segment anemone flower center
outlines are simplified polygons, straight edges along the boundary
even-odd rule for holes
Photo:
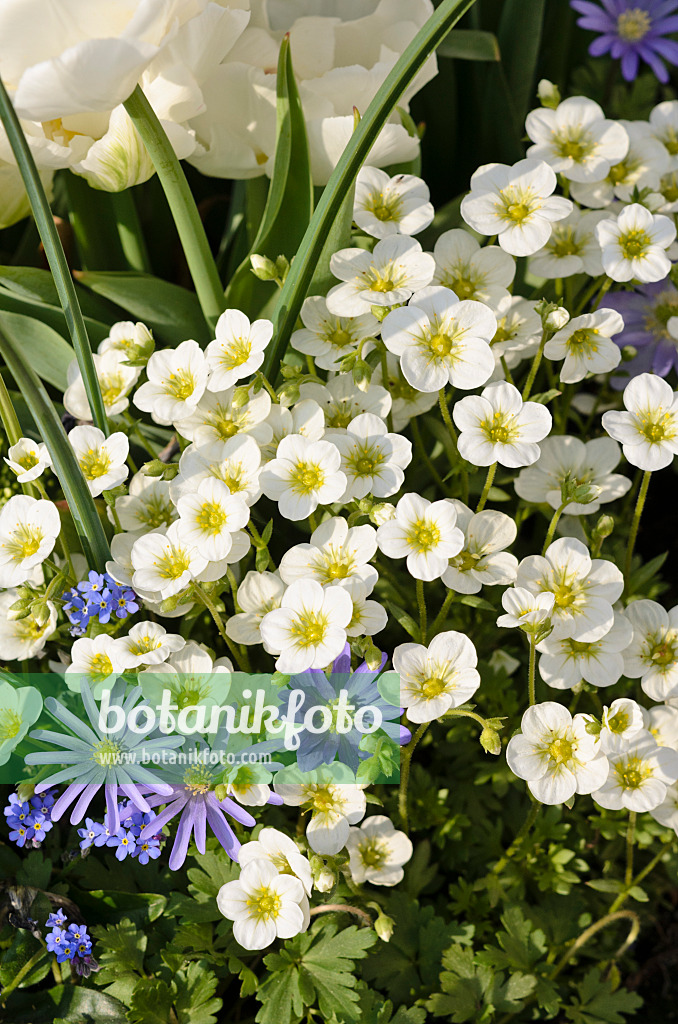
[[[617,21],[617,30],[620,38],[625,41],[630,42],[636,42],[642,40],[650,30],[652,22],[648,12],[640,8],[632,8],[619,14]]]

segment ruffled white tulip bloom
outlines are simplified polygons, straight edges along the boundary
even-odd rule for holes
[[[515,540],[517,532],[515,521],[504,513],[488,510],[475,514],[462,502],[456,499],[448,499],[457,512],[456,524],[464,532],[464,545],[461,551],[449,560],[449,565],[441,578],[445,586],[458,593],[473,594],[480,592],[483,585],[508,585],[515,580],[518,562],[515,556],[504,550]]]
[[[9,145],[1,127],[0,130],[0,152],[5,158],[0,157],[0,230],[10,226],[19,221],[30,213],[30,204],[20,172],[14,162]],[[40,178],[49,200],[52,198],[52,185],[53,171],[40,170]]]
[[[279,873],[270,861],[257,859],[249,862],[241,870],[239,879],[222,885],[216,897],[218,908],[222,914],[233,922],[233,936],[243,948],[253,950],[264,949],[278,938],[291,938],[303,931],[307,925],[301,904],[306,899],[302,882],[294,875]]]
[[[622,444],[624,455],[630,464],[646,471],[655,471],[669,466],[678,452],[678,395],[665,380],[653,374],[643,373],[629,381],[622,396],[627,412],[608,411],[603,414],[602,424],[607,433]]]
[[[521,732],[510,739],[506,753],[508,765],[514,774],[527,781],[529,790],[539,802],[549,805],[561,804],[571,799],[576,793],[587,794],[600,789],[608,776],[608,761],[598,747],[597,739],[587,731],[585,718],[581,715],[571,716],[570,712],[560,704],[550,701],[529,707],[522,717]]]
[[[278,655],[275,666],[278,671],[291,674],[303,672],[310,668],[325,669],[341,653],[346,642],[346,628],[351,620],[353,609],[351,598],[343,588],[335,586],[324,588],[314,580],[293,582],[286,590],[279,607],[264,615],[259,626],[262,638],[267,648]]]
[[[486,386],[480,395],[467,396],[455,404],[452,411],[453,419],[460,432],[458,443],[460,455],[476,466],[489,466],[496,462],[509,467],[518,467],[532,464],[539,458],[540,450],[537,443],[546,437],[552,426],[552,415],[543,405],[532,402],[523,402],[519,389],[508,383],[496,383]]]
[[[32,439],[21,437],[17,443],[9,447],[8,456],[4,458],[5,463],[13,470],[17,477],[17,481],[22,484],[38,478],[44,471],[52,465],[51,458],[44,443],[36,443]]]
[[[433,254],[437,265],[432,284],[448,288],[455,293],[460,300],[473,300],[485,303],[494,311],[498,309],[500,301],[508,297],[508,290],[514,279],[516,267],[514,258],[498,246],[482,246],[466,229],[451,229],[440,236],[435,244]]]
[[[398,831],[388,817],[381,815],[374,815],[364,820],[361,825],[350,829],[346,847],[349,854],[349,865],[353,882],[357,884],[368,882],[372,884],[391,886],[398,884],[404,877],[403,865],[410,860],[413,850],[412,842],[404,832]]]
[[[432,502],[414,493],[408,493],[399,500],[393,517],[379,527],[377,531],[377,542],[380,550],[389,558],[406,558],[408,572],[416,579],[429,581],[441,577],[448,567],[449,560],[461,551],[464,541],[464,534],[456,525],[456,511],[453,505],[445,499]]]
[[[461,202],[461,214],[467,224],[482,235],[497,235],[499,244],[505,251],[515,256],[529,256],[543,247],[549,239],[553,223],[563,219],[572,212],[573,206],[570,200],[552,195],[557,185],[556,175],[549,165],[540,160],[524,159],[512,166],[495,163],[483,165],[476,170],[471,179],[471,192]]]
[[[365,166],[359,172],[356,183],[353,218],[358,227],[373,237],[383,238],[393,234],[415,235],[424,230],[433,220],[434,212],[428,187],[422,179],[412,175],[400,174],[392,178],[385,172],[375,167]]]
[[[328,310],[338,316],[354,317],[370,312],[372,306],[391,306],[406,302],[416,292],[426,287],[431,282],[435,268],[434,256],[423,252],[420,243],[408,236],[396,235],[379,240],[372,253],[360,248],[342,249],[332,255],[330,262],[330,270],[342,283],[335,285],[328,293],[326,301]]]
[[[550,638],[556,640],[569,638],[587,643],[601,639],[613,625],[614,615],[612,604],[620,598],[624,584],[623,575],[612,562],[602,559],[592,559],[584,544],[573,537],[564,537],[555,541],[547,548],[545,556],[535,555],[524,558],[518,566],[516,586],[537,594],[550,591],[555,599],[552,618],[554,628]]]
[[[416,723],[428,722],[440,718],[447,711],[467,702],[480,685],[480,676],[477,670],[477,655],[475,647],[468,637],[458,631],[447,631],[438,634],[427,647],[414,643],[398,645],[393,654],[393,667],[400,676],[400,703],[406,709],[409,720]]]
[[[622,497],[631,488],[631,479],[613,472],[621,458],[621,451],[618,444],[610,438],[597,438],[585,442],[573,436],[563,435],[549,437],[540,444],[541,454],[537,462],[521,471],[513,484],[517,494],[524,500],[535,503],[548,503],[553,510],[558,509],[562,503],[562,488],[571,484],[579,486],[588,485],[596,499],[588,503],[569,502],[564,511],[569,515],[588,515],[599,511],[601,505]]]
[[[617,217],[601,220],[596,227],[596,234],[601,250],[601,258],[605,273],[614,281],[625,282],[634,279],[644,283],[660,281],[667,276],[671,268],[671,263],[665,251],[676,240],[676,227],[673,219],[663,215],[656,215],[640,204],[634,203],[625,207]]]
[[[106,437],[101,430],[93,426],[76,426],[68,433],[68,439],[74,450],[78,463],[92,495],[96,497],[104,491],[115,488],[127,478],[129,470],[125,464],[129,451],[129,440],[123,432],[115,432]]]
[[[603,807],[615,810],[626,809],[638,812],[649,811],[663,802],[666,797],[668,787],[678,781],[678,753],[666,747],[660,747],[649,733],[641,729],[628,740],[621,736],[615,737],[608,742],[609,775],[605,783],[592,794],[594,801]]]
[[[621,351],[618,345],[611,341],[611,337],[621,332],[624,328],[623,318],[617,311],[606,308],[600,308],[592,312],[573,318],[567,325],[553,335],[546,343],[544,350],[545,357],[554,360],[564,359],[560,372],[560,382],[565,383],[575,383],[583,379],[589,374],[605,373],[617,367],[621,360]]]
[[[574,96],[563,101],[555,109],[543,107],[531,111],[526,118],[526,132],[534,144],[528,148],[528,156],[545,161],[558,173],[571,181],[588,182],[599,182],[607,176],[612,166],[617,164],[626,156],[629,146],[629,136],[621,123],[605,119],[603,111],[599,105],[586,97]]]
[[[586,642],[569,638],[555,639],[551,636],[539,643],[536,650],[540,652],[539,671],[541,677],[547,685],[560,690],[572,689],[583,680],[596,686],[605,687],[615,684],[625,672],[623,652],[631,641],[632,627],[625,617],[617,612],[611,627],[599,640]]]
[[[640,678],[643,691],[654,700],[661,701],[678,696],[678,605],[668,611],[655,601],[641,599],[630,604],[626,610],[626,615],[633,628],[632,640],[624,652],[624,673],[631,678]]]
[[[426,392],[437,392],[449,384],[463,390],[471,390],[485,383],[494,371],[494,358],[489,345],[497,330],[497,320],[487,305],[470,300],[459,301],[454,292],[437,285],[419,290],[412,298],[409,305],[392,310],[382,323],[382,338],[388,350],[400,357],[403,375],[415,389]]]

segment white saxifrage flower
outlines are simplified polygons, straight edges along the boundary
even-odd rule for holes
[[[416,390],[407,382],[403,375],[399,358],[387,352],[386,365],[386,380],[389,390],[389,401],[392,401],[392,417],[394,429],[400,431],[409,423],[412,418],[428,411],[437,404],[438,393],[425,393]],[[372,379],[380,382],[384,381],[383,369],[381,362],[377,367]]]
[[[341,587],[324,588],[314,580],[293,582],[286,590],[279,607],[264,615],[260,624],[261,637],[268,649],[278,654],[276,665],[278,671],[293,674],[311,668],[325,669],[341,652],[346,642],[346,628],[351,620],[353,608],[349,594]]]
[[[112,325],[108,337],[102,340],[98,347],[98,354],[102,355],[110,351],[115,351],[121,359],[131,359],[140,353],[151,354],[154,343],[152,334],[142,322],[122,321]]]
[[[407,307],[401,307],[390,312],[382,323],[382,338],[388,350],[400,357],[402,370],[407,381],[418,390],[426,392],[438,391],[449,383],[463,390],[470,390],[486,382],[494,371],[494,359],[489,344],[497,331],[497,321],[491,310],[484,304],[469,300],[459,301],[456,295],[447,288],[435,286],[418,291]]]
[[[541,318],[536,312],[534,304],[520,296],[508,295],[499,302],[496,312],[497,320],[497,330],[491,342],[492,351],[495,363],[495,375],[501,367],[501,375],[505,375],[503,363],[511,370],[522,361],[533,356],[538,350],[543,330]]]
[[[241,611],[229,617],[225,625],[227,635],[237,643],[248,645],[262,643],[260,628],[261,621],[267,613],[279,607],[286,588],[285,584],[278,575],[270,572],[249,571],[238,587],[237,600]]]
[[[271,339],[274,325],[268,320],[260,319],[251,323],[246,315],[237,309],[228,309],[220,316],[216,326],[216,338],[210,342],[205,351],[207,366],[211,372],[207,385],[208,391],[219,392],[231,387],[240,380],[250,376],[263,362],[265,350]]]
[[[583,379],[589,374],[604,373],[615,368],[621,360],[621,351],[618,345],[610,340],[612,336],[621,332],[624,328],[623,318],[616,310],[601,308],[573,319],[546,342],[543,354],[549,359],[556,360],[565,359],[560,371],[560,379],[562,383],[575,383]]]
[[[132,668],[144,665],[157,665],[167,660],[170,655],[179,651],[185,646],[186,642],[181,635],[167,632],[163,626],[153,621],[144,621],[135,624],[130,630],[128,635],[120,638],[121,650],[124,644],[125,652],[126,667]]]
[[[116,498],[115,511],[123,530],[134,531],[147,531],[170,525],[177,515],[176,510],[171,500],[169,482],[159,478],[149,477],[142,471],[135,474],[129,482],[128,494]]]
[[[286,519],[297,520],[304,519],[321,504],[325,505],[339,500],[346,489],[347,481],[345,474],[340,470],[341,456],[335,445],[325,441],[310,441],[301,434],[284,436],[278,447],[276,457],[265,466],[260,475],[260,485],[265,495],[278,502],[279,513]]]
[[[295,545],[287,550],[281,559],[279,570],[282,580],[288,585],[298,581],[312,579],[324,586],[334,584],[347,579],[359,579],[372,589],[378,578],[377,570],[369,563],[377,551],[377,531],[368,524],[351,527],[343,517],[331,517],[319,525],[311,535],[309,543]]]
[[[92,639],[85,637],[74,640],[71,650],[71,664],[66,668],[65,681],[70,690],[80,692],[83,679],[89,684],[95,699],[99,699],[104,688],[112,688],[115,679],[129,667],[131,661],[125,643],[106,634],[102,634]]]
[[[370,235],[379,239],[395,234],[415,235],[429,226],[435,216],[428,187],[422,179],[408,174],[400,174],[394,177],[375,167],[364,166],[357,176],[354,203],[353,218],[358,227]]]
[[[514,774],[527,781],[530,792],[541,803],[552,805],[561,804],[571,799],[576,793],[587,794],[599,789],[608,777],[608,761],[599,749],[595,737],[587,731],[585,718],[581,715],[572,716],[568,710],[558,703],[549,701],[529,707],[522,717],[521,732],[510,739],[506,753],[508,765]]]
[[[267,424],[270,428],[272,433],[270,441],[261,447],[261,456],[264,463],[271,461],[276,456],[278,447],[283,438],[291,434],[301,435],[310,441],[317,441],[324,437],[325,431],[325,416],[317,401],[307,398],[296,402],[290,409],[277,404],[273,404],[267,419]]]
[[[352,317],[371,312],[372,305],[391,306],[408,301],[413,293],[425,287],[431,282],[435,269],[434,257],[423,252],[420,244],[409,236],[395,235],[378,241],[372,253],[360,248],[342,249],[331,256],[330,270],[342,283],[331,288],[327,296],[327,309],[337,316]]]
[[[351,599],[353,607],[351,618],[346,630],[348,637],[373,636],[385,628],[388,622],[388,614],[379,602],[366,599],[372,588],[362,580],[356,577],[351,577],[338,581],[338,585],[347,591]]]
[[[129,470],[125,463],[129,453],[129,440],[123,432],[116,432],[106,437],[100,429],[92,426],[76,426],[68,433],[68,439],[74,450],[76,458],[91,493],[95,498],[104,491],[115,488],[127,478]]]
[[[179,522],[174,522],[165,530],[158,530],[138,538],[134,543],[131,553],[131,560],[134,571],[131,584],[137,589],[159,593],[162,599],[166,599],[179,593],[206,568],[208,561],[186,537]]]
[[[623,453],[630,464],[646,471],[655,471],[667,467],[678,452],[678,392],[674,392],[666,381],[654,374],[642,373],[630,381],[624,390],[623,397],[626,412],[610,411],[603,413],[602,424],[607,433],[622,444]]]
[[[663,801],[658,805],[649,810],[650,815],[658,822],[666,827],[671,828],[678,834],[678,785],[674,783],[673,785],[667,787],[666,794]]]
[[[44,443],[37,443],[30,439],[22,437],[13,445],[9,447],[8,456],[3,459],[16,475],[19,483],[25,483],[38,478],[44,471],[52,465],[51,459]]]
[[[678,169],[678,102],[674,100],[667,100],[656,105],[651,112],[649,118],[650,129],[655,138],[663,145],[669,154],[671,171]]]
[[[395,494],[402,486],[404,479],[404,470],[412,460],[412,445],[410,441],[398,433],[389,433],[383,420],[366,412],[355,418],[343,433],[328,432],[326,436],[338,449],[341,455],[341,469],[347,480],[347,487],[340,500],[360,499],[370,494],[376,497],[385,497]]]
[[[564,511],[570,515],[585,515],[598,512],[601,505],[622,497],[631,488],[631,479],[620,474],[613,473],[621,458],[621,451],[618,444],[609,437],[597,438],[585,442],[573,436],[564,435],[549,437],[542,442],[540,459],[531,466],[521,470],[513,485],[518,496],[531,503],[548,503],[555,511],[562,503],[563,487],[570,485],[590,487],[596,499],[588,503],[569,502]]]
[[[432,502],[414,493],[408,493],[397,502],[395,516],[380,526],[377,531],[377,542],[381,551],[389,558],[407,558],[407,571],[417,579],[429,581],[441,577],[448,567],[449,559],[461,552],[465,537],[456,524],[456,511],[450,502],[444,499]]]
[[[610,206],[616,199],[630,203],[635,188],[658,190],[662,175],[669,170],[670,158],[665,148],[654,136],[647,121],[619,120],[628,137],[629,143],[626,155],[611,167],[608,173],[601,180],[585,182],[571,180],[570,192],[574,200],[584,206],[599,209]]]
[[[602,250],[602,262],[605,273],[614,281],[625,282],[634,279],[644,283],[660,281],[667,276],[671,268],[671,263],[665,251],[676,239],[676,228],[672,218],[662,215],[656,215],[640,204],[634,203],[625,207],[617,217],[600,221],[596,227],[597,238]]]
[[[337,374],[325,383],[315,382],[301,383],[300,388],[300,397],[302,401],[309,399],[315,401],[322,410],[328,428],[345,428],[359,414],[368,412],[385,419],[392,405],[391,396],[386,388],[372,383],[365,392],[354,383],[351,374]]]
[[[242,868],[254,860],[267,861],[281,874],[288,874],[297,877],[302,883],[306,896],[310,896],[312,889],[312,874],[309,862],[289,836],[275,828],[265,827],[259,833],[257,839],[244,844],[240,849],[238,855],[238,861]]]
[[[593,685],[605,687],[615,684],[624,673],[624,657],[622,653],[631,641],[632,630],[628,621],[619,613],[615,613],[613,624],[599,640],[586,642],[569,638],[557,640],[549,637],[538,644],[536,649],[540,652],[539,671],[542,679],[551,687],[562,690],[575,688],[582,680]]]
[[[508,382],[489,384],[479,396],[467,396],[455,404],[452,411],[453,419],[460,432],[458,443],[460,456],[477,466],[488,466],[496,462],[509,467],[530,465],[539,459],[540,451],[537,443],[546,437],[552,426],[552,415],[543,405],[532,402],[524,402],[518,389]]]
[[[659,746],[648,732],[640,730],[629,741],[622,737],[616,737],[607,743],[607,756],[610,768],[606,782],[591,795],[596,803],[605,808],[619,810],[623,808],[638,812],[648,811],[662,803],[666,796],[668,787],[678,781],[678,753],[666,747]]]
[[[56,505],[51,501],[33,498],[27,495],[13,495],[0,510],[0,587],[14,587],[28,580],[53,549],[61,528],[60,516]]]
[[[648,710],[641,707],[644,726],[660,746],[666,746],[674,750],[678,748],[678,710],[672,706],[656,706]]]
[[[261,494],[260,479],[261,451],[254,438],[246,434],[233,436],[228,441],[214,441],[209,443],[189,446],[181,456],[178,475],[170,482],[170,497],[176,504],[183,495],[194,492],[204,480],[216,479],[222,482],[232,494],[241,496],[248,505],[253,505]]]
[[[474,645],[467,636],[456,631],[446,631],[438,634],[427,647],[414,643],[398,645],[393,654],[393,667],[400,676],[400,703],[406,709],[409,720],[416,723],[429,722],[441,717],[445,712],[466,702],[480,686],[480,676],[477,670],[477,655]]]
[[[213,478],[200,483],[195,493],[185,495],[179,499],[177,506],[182,533],[187,542],[195,547],[199,554],[211,561],[219,561],[227,556],[232,546],[232,534],[245,527],[249,521],[249,509],[242,496],[232,494],[223,482]]]
[[[624,584],[623,575],[612,562],[602,559],[592,559],[584,544],[573,537],[563,537],[553,542],[547,549],[544,556],[534,555],[523,559],[518,566],[516,585],[534,593],[551,592],[555,600],[552,619],[554,628],[551,636],[553,640],[569,638],[585,642],[597,641],[607,633],[614,621],[613,603],[621,597]]]
[[[502,596],[502,603],[505,613],[497,618],[497,625],[502,628],[527,627],[530,632],[536,631],[547,624],[552,616],[555,599],[553,593],[547,592],[535,593],[522,587],[516,586],[507,589]]]
[[[302,883],[297,877],[289,874],[279,874],[270,861],[256,859],[250,862],[240,870],[240,879],[223,884],[217,895],[217,905],[221,913],[233,923],[233,936],[244,949],[264,949],[277,938],[291,938],[304,930],[306,926],[301,905],[306,897]]]
[[[233,403],[235,387],[220,391],[206,391],[189,417],[176,422],[175,427],[178,433],[199,445],[227,441],[238,434],[248,434],[261,444],[269,443],[272,433],[270,426],[265,422],[271,410],[271,399],[264,387],[258,393],[248,392],[248,400],[243,404],[236,407]]]
[[[129,393],[138,379],[141,372],[140,368],[125,365],[126,355],[115,349],[110,349],[103,354],[93,354],[93,360],[107,416],[118,416],[129,407]],[[77,361],[73,360],[69,366],[67,373],[68,384],[63,400],[65,409],[77,419],[91,420],[91,413],[84,384]]]
[[[498,235],[499,246],[514,256],[528,256],[542,248],[550,236],[552,224],[571,214],[573,206],[568,199],[552,195],[558,182],[554,171],[543,160],[525,159],[512,166],[495,163],[487,164],[478,168],[471,178],[471,192],[461,202],[461,214],[467,224],[482,235]]]
[[[528,150],[529,157],[546,161],[556,172],[573,181],[586,182],[596,182],[606,178],[612,166],[618,163],[626,156],[629,146],[629,137],[623,126],[617,122],[605,119],[603,111],[599,105],[586,97],[574,96],[563,101],[554,109],[545,107],[531,111],[526,118],[526,132],[534,144]]]
[[[456,228],[443,233],[436,242],[433,253],[436,263],[436,268],[432,283],[451,289],[460,300],[472,300],[483,302],[496,312],[500,301],[509,295],[508,289],[511,285],[515,276],[516,265],[513,257],[498,246],[482,246],[467,230]]]
[[[278,774],[274,782],[274,790],[283,800],[285,805],[299,806],[313,814],[306,831],[307,839],[312,850],[324,856],[334,856],[344,848],[348,839],[350,828],[363,818],[366,808],[366,801],[363,785],[349,782],[333,781],[332,776],[321,771],[304,774],[314,780],[302,783],[284,781]]]
[[[640,678],[643,691],[654,700],[661,701],[678,696],[678,605],[668,611],[656,602],[643,599],[631,602],[625,613],[633,628],[632,640],[624,652],[624,673],[631,678]]]
[[[398,884],[404,877],[403,865],[410,860],[413,850],[412,842],[404,832],[396,830],[391,820],[384,815],[374,815],[364,820],[361,825],[350,829],[346,847],[349,854],[349,865],[353,882],[357,884],[368,882],[372,884],[391,886]]]
[[[620,698],[613,701],[610,706],[603,706],[599,739],[603,753],[613,753],[624,745],[628,745],[631,740],[637,739],[644,728],[643,709],[634,700],[627,698]]]
[[[504,585],[512,583],[515,579],[518,563],[518,558],[504,550],[515,540],[517,532],[515,521],[504,513],[488,510],[475,514],[462,502],[456,499],[449,499],[456,512],[456,524],[464,532],[464,545],[461,551],[450,559],[449,564],[442,577],[442,582],[450,589],[461,594],[477,594],[484,585]]]
[[[19,594],[17,590],[11,589],[0,592],[0,619],[4,625],[0,633],[0,658],[7,661],[22,660],[34,657],[42,651],[47,641],[55,631],[57,623],[57,607],[50,601],[46,602],[47,616],[45,622],[39,623],[32,614],[20,619],[11,618],[11,605],[17,601]]]
[[[582,272],[593,277],[600,276],[603,272],[600,246],[596,234],[596,227],[599,222],[609,216],[605,211],[591,211],[583,213],[576,207],[570,215],[554,225],[551,236],[542,249],[538,250],[530,259],[530,270],[535,276],[549,279],[566,278]]]
[[[316,366],[328,370],[336,370],[341,359],[349,353],[354,352],[360,342],[379,333],[379,323],[370,311],[355,317],[338,316],[329,312],[325,298],[321,296],[310,296],[304,300],[300,315],[304,327],[294,332],[291,337],[291,345],[299,352],[312,356]]]
[[[153,353],[146,367],[148,380],[135,391],[133,402],[140,410],[149,412],[155,422],[165,425],[185,419],[193,414],[205,390],[208,378],[208,367],[205,355],[194,340],[186,340],[174,349],[164,349]]]

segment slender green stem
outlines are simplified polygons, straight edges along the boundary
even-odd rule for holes
[[[506,357],[502,355],[500,358],[500,362],[503,370],[506,381],[510,384],[514,384],[514,380],[510,370],[507,363]]]
[[[528,699],[531,706],[536,703],[536,646],[534,636],[529,637],[529,653],[528,676]]]
[[[522,400],[525,402],[529,398],[542,358],[545,345],[550,332],[545,327],[542,332],[542,336],[539,347],[534,357],[522,394]]]
[[[92,356],[92,351],[71,275],[50,207],[35,162],[13,106],[3,84],[0,79],[0,115],[28,194],[33,214],[43,245],[72,341],[88,400],[94,424],[107,435],[109,431],[106,413]]]
[[[414,734],[409,744],[402,750],[401,761],[399,796],[398,805],[402,828],[405,834],[409,834],[408,804],[408,789],[411,763],[414,750],[429,727],[430,723],[426,722],[421,724]]]
[[[46,949],[41,945],[34,955],[21,967],[10,981],[2,989],[1,1001],[3,1006],[6,1005],[8,996],[17,988],[30,973],[40,960],[48,955]]]
[[[468,474],[458,450],[458,436],[448,407],[445,389],[441,389],[438,396],[439,406],[443,420],[447,428],[453,442],[456,458],[460,460],[461,468],[461,480],[462,500],[468,505],[469,495]],[[455,464],[451,461],[451,467],[455,469]]]
[[[637,813],[630,810],[626,836],[626,856],[625,885],[627,889],[632,885],[633,874],[634,847]]]
[[[553,540],[559,520],[564,510],[570,502],[569,500],[563,503],[555,510],[548,528],[542,551],[542,556],[543,556]]]
[[[450,491],[437,470],[431,458],[426,450],[420,428],[416,417],[413,417],[410,421],[413,437],[415,442],[415,446],[422,458],[436,484],[444,494],[449,495]]]
[[[628,591],[634,550],[639,528],[640,521],[645,503],[652,474],[651,471],[645,471],[642,480],[636,503],[635,509],[627,544],[624,575],[626,591]]]
[[[310,910],[309,916],[314,916],[318,914],[332,912],[341,912],[348,913],[359,918],[362,922],[370,927],[373,927],[373,921],[370,915],[362,909],[345,904],[326,904],[316,906]]]
[[[340,212],[343,203],[377,136],[413,79],[442,40],[472,5],[475,0],[443,0],[440,5],[417,33],[396,62],[365,111],[346,146],[320,198],[278,299],[274,317],[273,341],[267,348],[263,369],[270,378],[276,375],[330,230]]]
[[[204,316],[209,325],[213,327],[225,307],[224,293],[215,262],[192,194],[184,173],[169,140],[144,92],[137,86],[124,105],[150,156],[167,199],[181,242]]]
[[[10,396],[5,384],[4,380],[0,374],[0,416],[10,447],[18,443],[22,436],[20,425]],[[35,486],[30,482],[21,484],[23,493],[31,496],[35,496],[36,492]]]
[[[476,511],[478,513],[484,509],[488,496],[494,480],[498,464],[495,461],[488,469],[485,482]]]
[[[519,849],[536,821],[540,811],[541,806],[537,801],[533,801],[529,812],[521,827],[508,848],[492,870],[492,874],[498,875],[509,861]]]
[[[390,391],[389,386],[389,378],[387,358],[387,351],[385,345],[382,343],[379,347],[382,378],[383,387]],[[392,401],[387,414],[387,427],[389,432],[393,432],[394,429],[393,424]]]
[[[448,590],[442,605],[433,623],[429,632],[433,637],[437,634],[439,627],[445,619],[450,607],[456,596],[456,592],[452,590]]]
[[[111,202],[115,215],[118,234],[125,259],[130,269],[149,274],[152,270],[146,244],[137,211],[132,190],[128,188],[118,193],[110,193]]]
[[[667,853],[669,846],[675,844],[675,838],[670,844],[664,845],[645,867],[633,878],[629,886],[621,893],[616,898],[610,908],[610,913],[614,912],[619,909],[628,898],[630,890],[635,886],[640,884],[654,869]]]
[[[598,290],[599,290],[604,279],[603,274],[593,280],[587,288],[580,294],[579,301],[576,308],[574,309],[573,316],[577,316],[582,312]]]
[[[420,643],[425,646],[427,641],[427,610],[424,589],[424,584],[422,580],[416,579],[416,593],[419,612],[420,628]]]
[[[193,593],[209,612],[218,630],[220,635],[228,647],[238,667],[242,671],[250,671],[249,659],[246,651],[240,652],[226,632],[223,620],[214,603],[200,584],[193,582]]]

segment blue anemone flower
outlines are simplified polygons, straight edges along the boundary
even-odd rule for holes
[[[666,36],[678,30],[678,15],[674,14],[678,6],[678,0],[599,0],[600,5],[589,0],[571,0],[571,7],[581,15],[577,23],[581,27],[601,34],[590,44],[589,53],[594,57],[609,52],[612,58],[620,60],[622,74],[625,80],[632,81],[637,77],[641,60],[647,64],[661,83],[668,83],[669,75],[663,60],[678,65],[678,43]]]

